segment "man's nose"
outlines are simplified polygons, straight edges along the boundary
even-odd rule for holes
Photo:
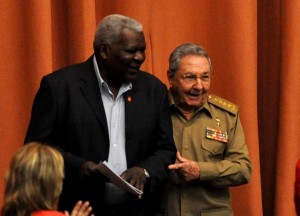
[[[145,59],[145,52],[141,51],[137,51],[134,56],[134,59],[140,61],[144,61]]]
[[[202,89],[203,87],[203,80],[202,82],[201,77],[197,77],[193,86],[194,89]]]

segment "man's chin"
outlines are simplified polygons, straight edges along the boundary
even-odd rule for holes
[[[188,107],[195,109],[197,109],[203,106],[204,102],[205,101],[200,101],[202,102],[190,102],[188,103]]]
[[[125,75],[127,76],[124,77],[126,81],[130,82],[131,81],[135,80],[137,76],[137,72],[133,73],[129,73]]]

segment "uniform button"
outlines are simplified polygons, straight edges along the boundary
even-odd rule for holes
[[[187,150],[190,148],[188,146],[184,146],[184,149]]]

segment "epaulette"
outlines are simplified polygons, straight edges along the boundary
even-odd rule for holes
[[[217,106],[218,107],[223,109],[235,115],[237,115],[239,109],[238,105],[237,105],[222,98],[215,95],[209,95],[208,98],[208,102]]]

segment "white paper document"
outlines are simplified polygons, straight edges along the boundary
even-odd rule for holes
[[[111,182],[112,183],[118,187],[123,189],[128,192],[132,193],[136,195],[140,195],[144,193],[143,192],[130,184],[119,176],[109,165],[106,161],[102,161],[104,162],[100,162],[99,165],[101,173],[105,175]]]

